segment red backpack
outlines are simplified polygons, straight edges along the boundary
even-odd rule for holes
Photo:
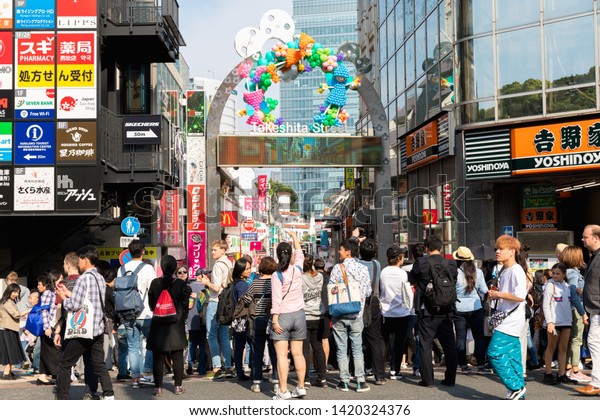
[[[170,323],[175,322],[177,318],[177,314],[175,305],[169,291],[170,287],[176,282],[174,281],[168,289],[163,289],[159,296],[154,309],[153,314],[153,320],[162,323]]]

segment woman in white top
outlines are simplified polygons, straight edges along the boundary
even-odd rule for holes
[[[383,323],[383,340],[390,345],[391,360],[390,365],[390,379],[400,379],[401,361],[406,346],[410,315],[414,315],[413,300],[414,295],[406,271],[402,270],[406,249],[395,244],[387,249],[388,266],[381,271],[380,280],[380,295]]]
[[[469,248],[460,246],[453,254],[453,258],[457,261],[458,269],[456,288],[457,295],[456,310],[454,320],[456,335],[456,344],[460,367],[463,374],[470,374],[470,369],[467,363],[466,347],[467,329],[471,329],[475,345],[474,352],[478,368],[478,374],[492,373],[485,368],[485,350],[486,346],[484,332],[484,310],[482,304],[482,299],[488,291],[482,271],[477,268],[474,263],[474,256]]]

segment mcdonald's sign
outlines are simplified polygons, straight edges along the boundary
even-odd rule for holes
[[[438,210],[436,209],[432,209],[428,210],[423,210],[423,224],[438,224]]]
[[[233,227],[238,226],[238,212],[236,211],[222,211],[221,214],[221,227]]]

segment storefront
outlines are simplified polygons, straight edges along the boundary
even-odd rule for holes
[[[454,148],[451,144],[448,113],[429,121],[401,138],[399,147],[400,165],[400,174],[406,174],[406,192],[399,194],[397,201],[397,213],[399,217],[398,232],[399,242],[403,243],[405,237],[409,246],[423,241],[430,235],[439,236],[444,241],[444,254],[450,254],[458,247],[458,222],[460,218],[454,206],[457,192],[457,184],[455,166]]]
[[[463,133],[465,158],[464,170],[468,194],[466,217],[471,221],[467,236],[468,243],[488,243],[495,237],[504,233],[513,234],[531,247],[531,253],[538,255],[553,255],[556,243],[580,244],[579,238],[585,225],[599,222],[596,210],[600,201],[600,177],[597,172],[600,167],[600,115],[589,115],[577,118],[544,120],[488,130],[467,131]]]

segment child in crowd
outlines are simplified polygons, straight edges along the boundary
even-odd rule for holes
[[[577,384],[578,382],[566,376],[566,362],[567,348],[571,330],[572,318],[569,286],[566,281],[566,277],[567,267],[562,263],[557,263],[551,268],[552,279],[548,281],[545,288],[543,301],[542,305],[544,314],[544,326],[547,330],[547,346],[544,354],[545,366],[545,375],[542,383],[550,385],[555,385],[558,383]],[[558,346],[558,375],[556,378],[552,373],[552,359],[554,352]]]

